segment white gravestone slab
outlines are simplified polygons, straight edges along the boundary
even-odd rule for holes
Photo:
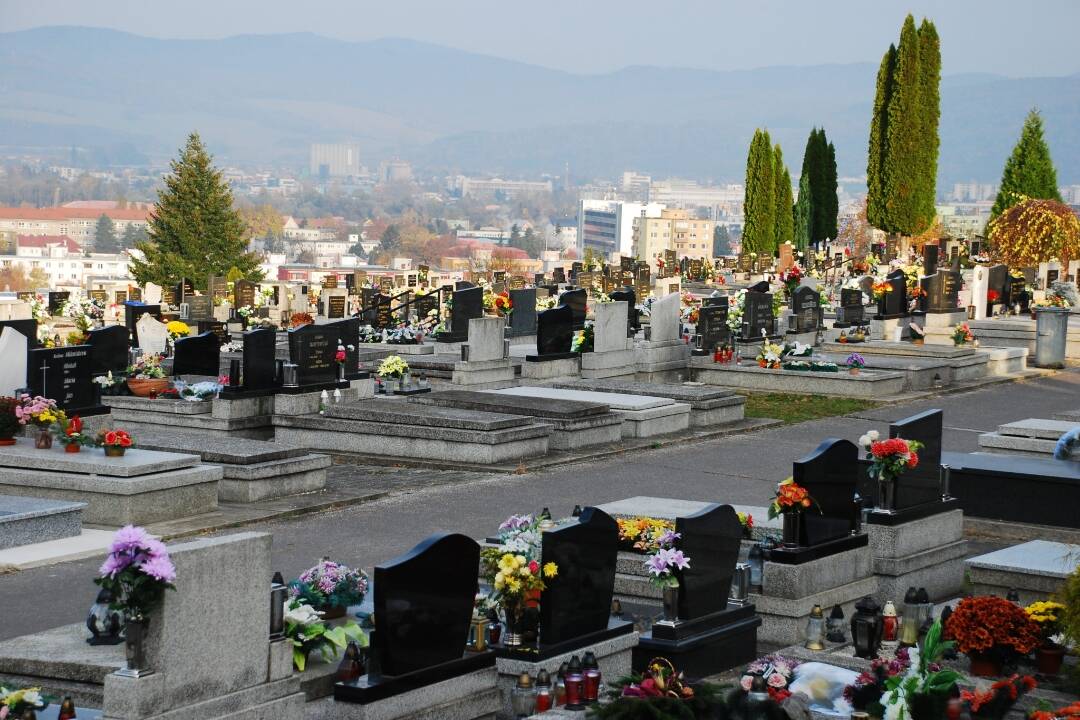
[[[468,362],[481,361],[500,360],[504,358],[504,331],[506,322],[504,317],[493,317],[491,318],[474,318],[469,321],[468,338]]]
[[[27,362],[28,340],[23,334],[11,327],[5,327],[0,334],[0,357],[3,361],[0,365],[0,396],[15,396],[15,390],[26,387]]]
[[[603,404],[608,406],[612,409],[637,411],[672,405],[676,402],[668,398],[663,398],[648,396],[563,389],[535,386],[523,386],[498,390],[484,391],[498,394],[544,398],[556,401],[579,401]]]
[[[985,319],[986,315],[988,287],[988,279],[989,269],[984,266],[976,266],[974,269],[971,284],[971,301],[974,307],[974,320],[980,320]]]
[[[150,315],[142,315],[136,323],[137,333],[140,348],[144,354],[159,354],[165,352],[168,333],[165,324],[157,320]]]
[[[681,297],[676,291],[659,299],[652,304],[650,315],[650,340],[654,342],[679,340]]]
[[[627,349],[627,329],[628,303],[624,301],[600,303],[595,306],[595,316],[593,329],[594,335],[594,352],[622,351]]]
[[[1069,544],[1042,540],[1036,540],[1009,547],[993,552],[967,559],[967,564],[972,567],[987,569],[1019,572],[1056,578],[1064,578],[1075,570],[1080,560],[1080,545]]]
[[[162,297],[162,287],[153,283],[149,282],[144,286],[143,297],[143,301],[147,304],[151,305],[160,304]]]

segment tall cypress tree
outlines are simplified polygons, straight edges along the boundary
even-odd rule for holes
[[[808,248],[811,242],[812,208],[812,193],[810,187],[809,175],[804,171],[800,178],[798,197],[793,210],[794,235],[796,248],[804,251]]]
[[[1019,139],[1005,165],[998,194],[991,212],[991,219],[995,218],[1007,209],[1019,202],[1020,196],[1061,201],[1055,168],[1045,139],[1041,117],[1037,109],[1032,109],[1027,116]]]
[[[939,149],[940,89],[941,62],[940,41],[935,27],[932,22],[924,18],[918,30],[919,53],[920,129],[919,165],[917,195],[917,213],[921,230],[931,225],[936,215],[936,184]]]
[[[925,229],[919,210],[919,196],[918,189],[922,140],[921,134],[919,44],[917,30],[912,16],[908,15],[904,23],[898,48],[894,78],[895,87],[888,106],[887,129],[887,152],[883,165],[885,197],[885,218],[880,228],[888,232],[914,235]]]
[[[782,149],[778,143],[773,150],[775,191],[774,196],[775,207],[774,211],[775,227],[774,249],[785,243],[794,243],[793,203],[790,174],[783,161]]]
[[[830,141],[825,147],[823,181],[821,193],[821,201],[825,208],[823,226],[821,230],[825,238],[836,239],[838,235],[838,214],[839,210],[838,189],[838,179],[835,148]],[[826,140],[825,132],[822,128],[821,133],[822,143]]]
[[[815,126],[810,132],[804,152],[801,174],[806,180],[809,193],[806,204],[810,214],[808,219],[809,241],[814,244],[821,239],[817,232],[816,227],[818,209],[816,205],[819,199],[817,190],[820,184],[820,179],[822,163],[820,156],[820,144],[818,140],[818,130]],[[800,201],[802,196],[800,191]]]
[[[774,165],[771,141],[768,132],[757,129],[751,142],[748,155],[744,196],[744,212],[743,251],[761,254],[773,252],[775,237],[775,194]]]
[[[888,154],[888,108],[892,98],[897,52],[895,45],[890,45],[881,62],[877,76],[876,92],[870,129],[867,171],[868,196],[867,201],[867,219],[870,224],[879,228],[884,226],[886,214],[886,196],[883,165]]]
[[[190,278],[199,289],[205,291],[208,275],[223,275],[235,266],[246,278],[257,280],[261,278],[259,255],[247,251],[245,238],[246,226],[241,216],[233,207],[231,191],[218,170],[213,167],[212,160],[197,133],[191,133],[178,159],[171,162],[171,173],[164,178],[165,188],[160,190],[149,226],[149,239],[136,245],[144,258],[133,257],[130,264],[131,273],[140,284],[148,282],[164,285],[176,283],[182,277]]]

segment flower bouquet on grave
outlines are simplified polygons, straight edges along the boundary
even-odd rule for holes
[[[408,325],[388,330],[385,343],[395,345],[417,345],[421,343],[420,333],[417,328]]]
[[[179,397],[185,400],[194,402],[211,400],[216,397],[223,387],[222,383],[213,381],[204,381],[192,384],[183,383],[177,390]],[[178,380],[177,385],[181,384]]]
[[[844,689],[843,697],[856,710],[866,712],[873,717],[883,718],[885,709],[882,703],[882,697],[887,691],[888,679],[906,674],[910,666],[908,647],[899,647],[893,658],[873,658],[870,671],[859,674],[855,682]]]
[[[891,292],[893,288],[891,283],[882,281],[872,283],[871,293],[874,299],[879,301],[885,298],[885,296]]]
[[[50,700],[47,696],[41,695],[41,687],[32,687],[16,689],[10,689],[0,686],[0,720],[17,720],[24,717],[28,713],[33,713],[43,710],[48,707]]]
[[[1080,700],[1068,705],[1055,710],[1052,705],[1044,700],[1040,700],[1037,705],[1036,709],[1027,716],[1027,720],[1077,720],[1080,716]]]
[[[790,298],[798,287],[804,275],[803,269],[796,264],[779,274],[779,280],[784,286],[786,295]]]
[[[756,358],[759,367],[769,369],[779,369],[781,366],[781,361],[783,354],[783,346],[764,340],[761,349]]]
[[[513,303],[507,291],[503,291],[494,296],[493,302],[493,306],[498,315],[509,318],[513,311]]]
[[[57,440],[64,446],[65,452],[70,453],[79,453],[83,444],[91,444],[90,438],[83,434],[83,422],[77,414],[70,418],[60,417],[53,425],[51,429]]]
[[[19,399],[12,397],[0,397],[0,446],[9,446],[15,444],[15,434],[20,428],[20,421],[16,414],[16,408],[20,407]]]
[[[666,658],[657,657],[650,660],[643,674],[620,678],[608,693],[609,702],[589,705],[588,718],[598,720],[709,720],[718,717],[724,706],[720,686],[704,682],[691,684]]]
[[[104,375],[95,376],[92,380],[94,384],[98,385],[101,390],[102,395],[111,396],[122,394],[126,389],[126,376],[122,375],[113,375],[111,370]]]
[[[359,342],[364,344],[377,343],[382,343],[382,332],[377,330],[369,324],[359,327]]]
[[[31,396],[24,394],[18,398],[18,404],[15,408],[15,415],[20,425],[33,425],[39,430],[35,440],[35,446],[39,449],[48,449],[52,447],[52,436],[49,431],[50,427],[62,419],[66,419],[65,413],[57,408],[57,401],[40,396]]]
[[[592,322],[587,322],[581,331],[575,333],[571,347],[571,352],[580,353],[593,352],[594,348],[594,332]]]
[[[867,458],[870,462],[867,476],[878,483],[878,492],[877,509],[887,512],[893,512],[895,501],[895,484],[898,477],[908,470],[917,468],[919,460],[918,451],[924,446],[921,442],[899,438],[880,440],[877,431],[872,430],[859,438],[859,444],[867,450]]]
[[[127,449],[133,446],[133,439],[127,431],[120,429],[103,429],[98,432],[95,442],[96,445],[103,448],[104,452],[107,457],[123,457]]]
[[[492,596],[503,612],[506,631],[503,637],[503,645],[514,647],[522,645],[538,612],[540,594],[547,586],[547,582],[557,577],[559,568],[553,561],[542,565],[542,531],[539,518],[528,515],[513,515],[499,526],[499,545],[481,550],[482,577],[495,590]]]
[[[290,318],[290,328],[297,328],[314,323],[314,319],[308,312],[296,312]]]
[[[1032,676],[1013,674],[1011,677],[994,682],[988,690],[961,690],[960,701],[972,719],[989,720],[1003,720],[1022,696],[1036,688],[1038,684]]]
[[[1042,638],[1042,642],[1035,652],[1036,665],[1040,672],[1056,676],[1064,659],[1065,648],[1054,640],[1064,630],[1062,621],[1067,609],[1065,604],[1054,601],[1037,601],[1024,608],[1029,617],[1038,627]]]
[[[838,372],[838,367],[835,363],[824,361],[813,360],[808,364],[810,365],[809,369],[813,372],[825,372],[834,373]]]
[[[864,358],[857,353],[852,353],[845,359],[845,365],[851,374],[856,375],[866,366],[866,362]]]
[[[649,577],[649,582],[662,590],[664,622],[678,623],[679,594],[681,571],[690,568],[690,559],[676,545],[682,534],[669,530],[657,539],[659,547],[646,558],[644,565]]]
[[[161,364],[162,356],[155,354],[144,354],[132,365],[127,368],[127,382],[129,390],[138,397],[156,397],[169,387],[169,381],[166,377],[165,371]]]
[[[794,672],[800,663],[777,654],[771,654],[760,658],[749,664],[744,670],[739,683],[742,690],[749,692],[756,677],[762,677],[765,681],[768,693],[771,699],[780,704],[792,694],[788,688],[794,679]]]
[[[1042,644],[1043,638],[1038,625],[1032,620],[1024,609],[1005,599],[992,596],[975,596],[961,599],[956,608],[948,618],[945,627],[945,637],[955,641],[957,650],[968,655],[971,660],[971,671],[973,675],[989,676],[1000,675],[1003,664],[1020,656],[1026,656]]]
[[[647,553],[653,552],[660,548],[660,539],[666,532],[674,532],[675,526],[673,521],[657,518],[640,516],[633,518],[617,518],[619,539],[622,549]]]
[[[409,365],[399,356],[395,355],[391,355],[383,359],[378,368],[377,373],[380,378],[387,379],[403,379],[405,375],[409,370]]]
[[[798,547],[800,543],[802,515],[807,509],[817,506],[819,514],[821,510],[806,488],[794,482],[793,477],[789,477],[778,484],[777,490],[768,507],[768,517],[772,519],[783,517],[783,543],[785,547],[792,548]]]
[[[951,336],[954,343],[954,346],[959,347],[973,341],[974,337],[967,323],[962,323],[957,325],[956,325]]]
[[[166,323],[166,331],[170,339],[174,341],[178,339],[188,337],[191,333],[191,329],[185,322],[178,320],[174,320]]]
[[[942,668],[939,661],[952,644],[942,640],[942,626],[939,619],[931,626],[921,646],[908,648],[909,666],[903,673],[889,677],[886,681],[887,690],[880,702],[885,709],[884,717],[889,720],[917,719],[918,720],[944,718],[948,700],[955,692],[957,683],[963,677],[955,670]]]
[[[359,647],[366,647],[368,643],[367,636],[356,622],[350,621],[332,628],[325,623],[323,616],[310,605],[293,598],[285,602],[283,616],[286,636],[293,647],[293,663],[298,672],[303,672],[312,653],[318,653],[322,661],[329,661],[337,657],[338,651],[347,647],[349,642],[356,642]]]
[[[361,569],[353,569],[324,557],[319,563],[305,571],[296,579],[288,584],[290,596],[299,602],[310,605],[320,612],[323,619],[342,617],[349,606],[361,603],[368,590],[369,582],[367,574]]]

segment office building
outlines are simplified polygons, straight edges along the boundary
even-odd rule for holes
[[[613,253],[628,256],[633,255],[634,231],[635,219],[641,217],[659,217],[664,206],[656,203],[637,203],[608,200],[581,199],[579,203],[577,240],[579,253],[583,254],[588,249],[605,258],[610,258]]]
[[[312,144],[310,150],[310,159],[309,170],[311,175],[320,178],[360,176],[361,172],[361,166],[359,156],[359,143],[337,143],[335,144]]]

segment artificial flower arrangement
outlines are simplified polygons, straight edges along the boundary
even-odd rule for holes
[[[882,696],[886,693],[888,681],[892,678],[905,675],[910,667],[908,647],[900,647],[892,658],[877,657],[872,660],[870,670],[859,674],[853,684],[846,687],[844,691],[844,697],[855,710],[866,712],[873,717],[883,718],[885,709],[881,702]]]
[[[290,318],[290,328],[297,328],[314,323],[314,319],[308,312],[296,312]]]
[[[1044,701],[1040,701],[1040,707],[1030,713],[1027,720],[1075,720],[1080,717],[1080,699],[1070,705],[1055,709]]]
[[[350,621],[332,628],[326,625],[321,614],[311,606],[294,599],[286,600],[283,615],[286,635],[293,647],[293,665],[300,672],[304,672],[311,653],[317,653],[324,662],[337,657],[338,651],[347,647],[350,641],[355,642],[361,647],[367,647],[367,637],[357,623]]]
[[[558,576],[559,569],[556,563],[550,562],[542,565],[542,532],[539,519],[530,515],[514,515],[500,524],[498,534],[499,542],[498,546],[482,548],[481,559],[483,577],[493,588],[492,599],[502,608],[509,635],[521,637],[527,605],[538,603],[540,594],[547,587],[547,583]]]
[[[557,298],[550,294],[549,296],[536,298],[536,310],[537,312],[553,308],[557,306]]]
[[[188,401],[204,401],[213,399],[219,394],[223,387],[223,383],[212,381],[202,381],[197,383],[191,384],[179,380],[174,382],[179,397]]]
[[[974,340],[974,336],[971,331],[967,323],[962,323],[957,325],[956,325],[951,336],[955,346],[961,346]]]
[[[507,291],[502,291],[494,296],[493,303],[493,307],[499,315],[509,317],[512,313],[514,308],[513,303]]]
[[[729,297],[729,305],[727,321],[728,328],[733,332],[737,332],[741,331],[743,318],[745,311],[745,303],[746,289],[740,289],[734,295]]]
[[[986,690],[962,690],[959,699],[971,717],[986,720],[1002,720],[1022,696],[1036,688],[1038,684],[1032,676],[1014,674],[1010,677],[996,681]]]
[[[903,673],[889,677],[885,682],[887,690],[879,702],[885,709],[884,720],[901,720],[917,717],[943,717],[948,699],[955,691],[956,685],[962,677],[959,672],[941,667],[940,660],[953,644],[942,640],[942,624],[938,619],[929,629],[921,647],[915,646],[908,649],[909,665]]]
[[[793,477],[789,477],[779,483],[775,494],[768,508],[768,518],[773,519],[782,515],[802,513],[817,504],[806,488],[794,482]]]
[[[347,354],[345,346],[343,344],[339,344],[336,351],[334,360],[340,365],[344,365],[347,358]]]
[[[344,610],[350,606],[360,604],[368,591],[369,581],[367,574],[361,569],[353,569],[324,557],[320,562],[305,571],[288,585],[290,597],[300,603],[310,605],[320,611]]]
[[[987,293],[987,303],[991,305],[997,303],[1000,299],[1000,294],[997,290],[991,289]]]
[[[874,282],[871,289],[873,298],[879,300],[883,299],[886,295],[892,291],[892,284],[888,282]]]
[[[666,532],[674,532],[675,526],[673,521],[664,519],[640,516],[633,518],[617,518],[619,540],[624,549],[645,552],[652,552],[659,548],[659,538]]]
[[[96,584],[109,591],[114,599],[110,606],[114,610],[121,611],[127,621],[144,621],[148,613],[160,602],[166,590],[175,588],[176,571],[165,544],[148,534],[143,528],[128,525],[115,532],[105,561],[100,568],[99,577],[94,580]]]
[[[421,343],[421,334],[417,329],[409,326],[402,326],[402,327],[391,329],[386,332],[385,342],[388,344],[399,345],[416,345]]]
[[[866,362],[864,358],[857,353],[852,353],[845,359],[845,366],[850,370],[860,370],[866,367]]]
[[[1041,644],[1043,639],[1038,625],[1031,619],[1026,611],[1010,601],[993,596],[975,596],[961,599],[956,608],[948,618],[945,627],[945,636],[954,641],[957,649],[971,657],[987,656],[992,662],[998,663],[1029,654]]]
[[[770,369],[779,369],[781,366],[781,362],[783,354],[783,346],[764,340],[756,358],[759,367]]]
[[[811,357],[813,353],[813,346],[809,344],[804,344],[797,342],[792,343],[783,343],[784,355],[788,357]]]
[[[126,431],[122,429],[101,429],[97,435],[94,444],[104,449],[106,455],[111,456],[122,456],[127,449],[132,447],[134,443],[133,437]]]
[[[24,717],[26,713],[44,710],[49,704],[49,699],[41,694],[41,687],[30,687],[10,690],[0,685],[0,720],[17,720]]]
[[[33,425],[41,429],[46,429],[66,417],[64,412],[58,409],[56,401],[42,396],[31,396],[24,394],[18,398],[18,404],[13,411],[20,425]]]
[[[592,322],[586,322],[583,329],[575,334],[571,346],[571,352],[582,353],[593,352],[594,348],[594,332]]]
[[[744,691],[750,691],[754,678],[761,677],[766,681],[767,690],[771,698],[779,704],[791,696],[789,687],[794,678],[794,672],[800,663],[777,654],[771,654],[760,658],[751,663],[745,668],[739,684]]]
[[[77,414],[69,418],[61,416],[54,424],[51,429],[56,438],[65,448],[66,452],[79,452],[81,446],[91,444],[90,438],[83,434],[83,422]]]
[[[871,430],[859,438],[859,444],[867,450],[867,459],[871,461],[868,473],[870,478],[879,482],[891,482],[908,470],[917,467],[919,461],[918,452],[923,446],[922,442],[897,438],[880,440],[880,434],[875,430]]]
[[[720,686],[708,683],[691,684],[666,658],[657,657],[650,660],[642,674],[625,677],[618,680],[608,694],[609,701],[590,706],[589,717],[599,720],[704,720],[718,717],[723,705]]]
[[[390,355],[382,360],[377,371],[378,376],[385,379],[390,378],[402,378],[409,369],[408,365],[400,356],[394,355]]]
[[[808,361],[796,360],[794,361],[787,361],[783,363],[782,368],[786,370],[818,372],[829,372],[833,373],[838,372],[838,366],[834,363],[827,361],[820,361],[814,360]]]
[[[801,267],[796,263],[789,268],[779,274],[779,279],[785,287],[785,291],[790,297],[798,287],[805,274]]]
[[[382,331],[376,329],[369,324],[368,325],[364,325],[359,328],[359,342],[367,344],[372,343],[381,343],[383,339],[383,335]]]
[[[172,320],[166,324],[166,331],[170,339],[175,340],[189,336],[191,333],[191,329],[185,322],[178,320]]]
[[[118,375],[114,376],[111,370],[104,375],[95,376],[91,381],[100,387],[103,394],[115,394],[118,388],[126,384],[126,377]]]
[[[241,318],[246,322],[254,312],[255,309],[249,305],[244,305],[236,308],[236,315]]]
[[[1037,601],[1024,608],[1030,620],[1037,625],[1042,636],[1044,645],[1054,645],[1054,639],[1062,630],[1061,616],[1066,609],[1064,604],[1054,601]]]
[[[681,534],[672,530],[667,530],[656,539],[657,548],[649,554],[644,562],[644,566],[648,574],[650,583],[659,588],[674,588],[679,586],[679,573],[690,567],[690,558],[685,555],[682,550],[675,548],[676,544],[681,538]]]
[[[161,379],[166,377],[165,371],[161,364],[162,356],[155,354],[144,354],[132,365],[127,368],[128,379],[144,380],[153,379]]]

